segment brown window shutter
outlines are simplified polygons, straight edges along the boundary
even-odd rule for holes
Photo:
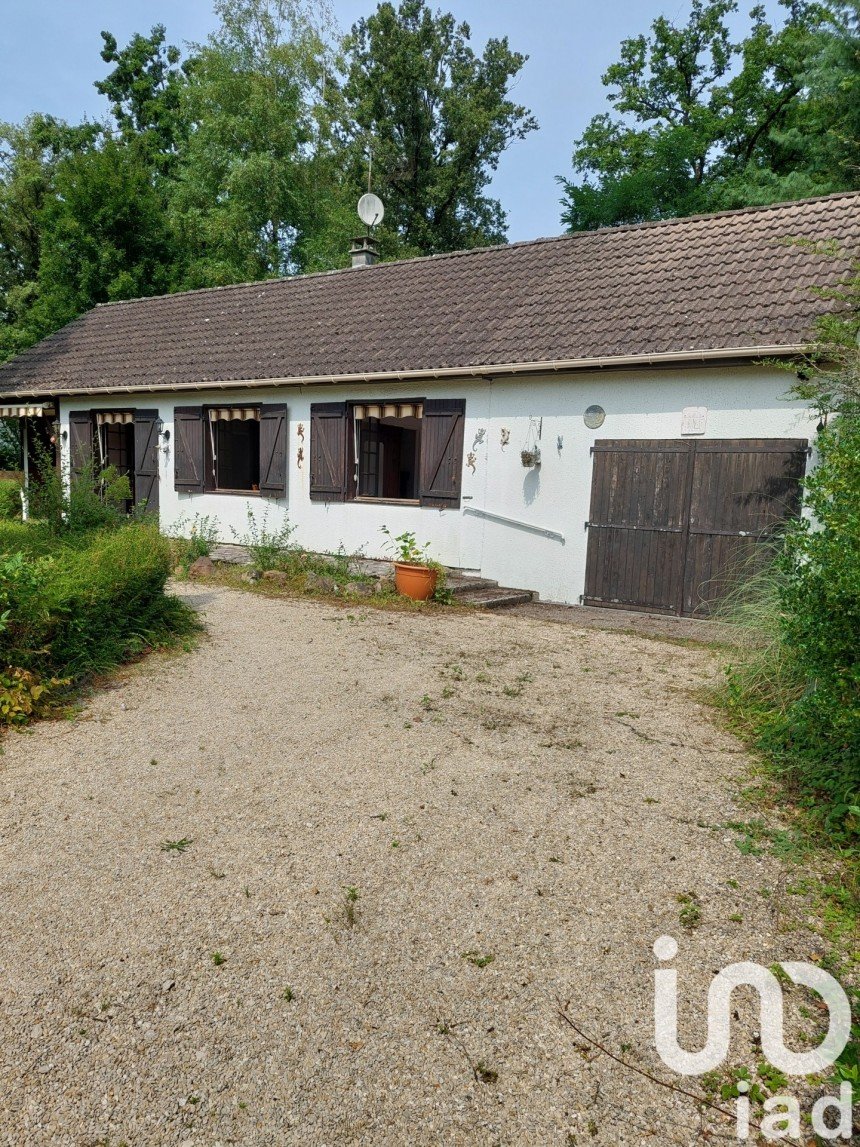
[[[94,425],[92,411],[74,411],[69,413],[69,449],[71,478],[78,479],[86,469],[93,466]]]
[[[347,417],[346,402],[334,403],[319,403],[311,405],[310,468],[310,498],[315,501],[344,502],[346,494],[346,433]]]
[[[159,506],[159,493],[158,410],[134,410],[134,500],[137,507],[144,507],[147,514],[157,514]]]
[[[176,491],[190,493],[204,491],[204,424],[202,407],[175,407],[174,412],[174,485]]]
[[[465,399],[424,399],[421,438],[419,482],[419,497],[422,505],[456,509],[460,504],[465,414]]]
[[[282,404],[263,404],[260,410],[260,476],[259,487],[262,495],[281,499],[286,496],[287,482],[287,406]]]

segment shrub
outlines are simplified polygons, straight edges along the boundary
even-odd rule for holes
[[[247,530],[243,535],[231,527],[231,532],[237,544],[247,547],[253,568],[258,571],[276,570],[292,571],[299,549],[289,540],[296,529],[285,515],[281,524],[276,528],[270,528],[268,520],[269,516],[269,508],[267,505],[259,522],[250,506],[247,511]]]
[[[772,570],[769,590],[754,595],[748,616],[758,617],[760,631],[766,631],[762,650],[748,652],[729,672],[730,701],[770,758],[807,797],[835,843],[852,847],[860,843],[860,267],[838,288],[822,293],[839,304],[818,322],[818,338],[809,351],[793,385],[793,393],[808,400],[829,425],[818,435],[819,463],[805,483],[805,500],[812,517],[790,525]]]
[[[0,663],[49,677],[81,679],[90,674],[112,668],[126,658],[194,628],[193,615],[183,603],[164,594],[164,586],[171,567],[170,546],[153,525],[135,523],[118,530],[96,532],[72,544],[56,544],[52,554],[24,564],[28,574],[17,577],[18,555],[3,560],[0,571],[0,601],[9,601],[6,629],[0,635]]]
[[[785,579],[781,593],[783,646],[789,650],[803,682],[803,692],[782,712],[775,712],[762,729],[763,743],[809,788],[827,797],[830,827],[860,836],[860,815],[850,810],[860,804],[860,418],[840,417],[819,437],[820,463],[806,484],[807,501],[815,522],[801,521],[787,536],[782,566]]]
[[[96,529],[119,526],[128,519],[127,505],[132,495],[129,478],[112,466],[99,470],[90,462],[67,485],[47,453],[43,453],[37,460],[36,473],[31,477],[28,489],[28,505],[30,518],[44,523],[56,534],[78,533]]]
[[[0,520],[5,521],[20,520],[22,516],[21,484],[13,479],[0,480]]]
[[[52,678],[46,681],[33,672],[19,668],[10,667],[0,673],[0,724],[21,725],[34,718],[47,715],[54,705],[56,688],[70,684],[68,680]]]

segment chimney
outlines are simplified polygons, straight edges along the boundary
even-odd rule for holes
[[[379,253],[371,237],[366,235],[353,240],[350,252],[353,267],[367,266],[371,266],[377,262],[379,258]]]

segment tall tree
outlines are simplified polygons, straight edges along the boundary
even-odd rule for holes
[[[181,53],[177,47],[166,43],[165,25],[158,24],[153,27],[148,37],[138,33],[121,50],[115,37],[109,31],[102,31],[103,46],[101,56],[105,63],[114,65],[112,71],[103,79],[95,83],[96,89],[108,99],[111,113],[122,138],[127,141],[134,139],[166,166],[185,136],[185,126],[181,113],[181,93],[194,62],[192,58],[181,63]]]
[[[29,117],[20,125],[0,124],[0,360],[29,344],[38,335],[30,329],[27,319],[38,293],[38,280],[42,257],[45,208],[56,197],[56,173],[64,160],[92,146],[99,133],[98,126],[89,124],[73,127],[52,117],[37,114]]]
[[[355,183],[366,170],[366,151],[372,155],[374,188],[381,193],[386,205],[385,238],[396,253],[431,253],[504,241],[506,217],[499,202],[485,193],[503,152],[538,126],[532,114],[509,97],[509,89],[528,58],[510,50],[507,38],[489,40],[479,57],[470,46],[470,26],[457,23],[451,14],[433,13],[423,0],[402,0],[398,8],[386,0],[371,16],[356,23],[344,44],[347,72],[344,94],[353,126]]]
[[[804,161],[805,142],[791,130],[803,98],[805,68],[821,27],[823,9],[800,0],[790,2],[787,21],[779,29],[767,22],[762,6],[752,9],[750,30],[742,41],[733,41],[726,19],[738,10],[736,0],[693,0],[689,19],[680,27],[661,16],[653,22],[650,33],[623,40],[619,59],[602,77],[615,113],[594,116],[576,145],[572,164],[582,180],[563,179],[563,222],[572,230],[686,214],[833,190],[833,182]]]
[[[171,200],[173,222],[184,248],[193,252],[183,280],[189,286],[267,277],[302,268],[301,242],[311,215],[309,177],[326,144],[317,110],[326,73],[331,68],[328,51],[312,11],[295,0],[217,0],[220,29],[203,45],[196,48],[196,61],[183,94],[183,110],[191,127],[178,170]]]

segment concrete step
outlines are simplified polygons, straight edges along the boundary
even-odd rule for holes
[[[446,583],[446,589],[459,599],[464,595],[481,590],[498,588],[498,581],[476,576],[449,574]]]
[[[458,603],[484,609],[502,609],[524,604],[533,601],[535,595],[530,591],[496,586],[481,588],[456,595]]]
[[[213,561],[231,564],[247,565],[251,563],[251,557],[246,547],[239,545],[226,543],[222,543],[213,547],[210,556]]]

